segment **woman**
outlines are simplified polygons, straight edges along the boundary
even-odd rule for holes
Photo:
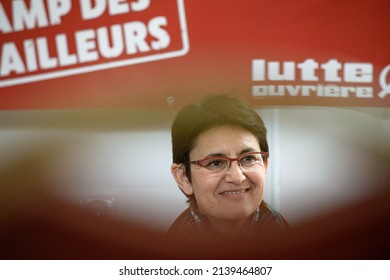
[[[180,111],[173,122],[172,129],[173,163],[171,169],[173,175],[180,189],[188,198],[189,206],[175,221],[171,226],[168,232],[172,234],[183,234],[194,237],[251,235],[266,231],[281,230],[287,227],[287,223],[281,215],[270,207],[262,200],[265,186],[265,176],[268,164],[268,144],[266,138],[266,129],[262,120],[254,110],[236,98],[222,95],[208,97],[187,106]]]

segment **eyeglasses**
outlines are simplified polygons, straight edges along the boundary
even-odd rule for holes
[[[241,168],[245,170],[249,169],[255,165],[255,164],[259,164],[263,165],[266,160],[268,156],[268,152],[250,152],[241,155],[235,158],[231,158],[220,156],[210,156],[199,160],[193,161],[188,162],[187,164],[195,164],[212,172],[215,173],[226,171],[230,168],[232,161],[236,161]]]

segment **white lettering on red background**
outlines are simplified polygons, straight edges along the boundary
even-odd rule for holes
[[[172,22],[166,15],[155,15],[143,20],[136,19],[107,25],[103,25],[99,18],[103,16],[107,18],[119,16],[126,14],[135,15],[147,12],[152,4],[151,0],[79,0],[79,9],[73,9],[72,5],[76,1],[66,0],[37,0],[21,1],[9,1],[7,9],[0,1],[0,32],[3,38],[0,47],[0,87],[33,81],[116,67],[184,55],[188,50],[188,41],[186,32],[172,35],[168,30],[168,26],[177,25],[179,30],[186,31],[183,0],[173,0],[179,6],[179,23]],[[64,23],[64,19],[72,13],[73,17],[78,13],[80,22],[92,23],[90,28],[60,32],[53,35],[48,35],[44,32],[30,37],[28,32],[55,27]],[[172,41],[180,38],[182,49],[169,50]],[[27,34],[19,37],[23,39],[15,40],[7,40],[8,36],[18,35],[17,33]]]
[[[256,59],[252,60],[252,81],[256,84],[252,86],[252,96],[257,97],[274,96],[290,96],[294,97],[298,96],[307,97],[311,96],[337,98],[348,98],[352,96],[359,98],[373,98],[375,95],[372,83],[374,82],[374,67],[372,63],[364,62],[360,63],[354,62],[341,62],[337,59],[329,59],[327,62],[320,63],[311,57],[301,62],[297,63],[293,61],[267,61],[264,59]],[[390,65],[381,71],[380,84],[382,91],[377,95],[382,99],[390,93],[389,84],[385,81],[390,71]]]

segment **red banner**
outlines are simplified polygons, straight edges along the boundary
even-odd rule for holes
[[[179,106],[205,94],[228,93],[238,95],[254,106],[287,105],[354,106],[390,107],[390,57],[389,18],[390,2],[385,0],[369,1],[263,1],[238,0],[232,1],[176,0],[155,1],[151,0],[52,0],[0,1],[0,109],[89,108],[166,108]]]

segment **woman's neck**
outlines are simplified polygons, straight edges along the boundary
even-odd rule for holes
[[[226,220],[212,219],[208,218],[210,226],[213,232],[218,235],[229,236],[236,236],[242,234],[243,234],[245,228],[247,228],[251,220],[251,218],[244,219],[240,220],[236,220],[230,221],[232,220]]]
[[[197,205],[195,201],[191,201],[190,208],[200,220],[207,232],[208,231],[212,231],[215,235],[230,236],[235,236],[244,234],[246,229],[249,228],[250,223],[253,219],[253,215],[247,218],[237,220],[233,220],[217,219],[204,214],[200,212]]]

